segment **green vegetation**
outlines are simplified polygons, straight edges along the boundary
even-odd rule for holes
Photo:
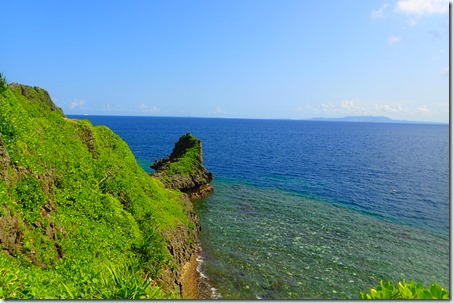
[[[164,281],[163,272],[173,272],[176,267],[166,247],[166,239],[163,235],[182,226],[194,232],[194,224],[188,218],[188,209],[179,192],[165,189],[160,181],[150,177],[137,163],[127,144],[109,129],[103,126],[93,127],[89,121],[68,119],[51,101],[46,90],[14,84],[7,85],[4,76],[0,74],[0,298],[5,299],[123,299],[180,298],[179,293]],[[434,283],[425,289],[422,285],[404,281],[395,286],[392,282],[382,282],[368,294],[360,293],[361,299],[426,298],[449,298],[449,291]],[[190,134],[186,134],[191,146],[184,157],[180,157],[169,165],[171,174],[190,174],[199,164],[201,152],[201,142]],[[174,150],[177,154],[182,147],[177,144]]]
[[[408,282],[404,280],[396,285],[389,281],[383,281],[381,280],[379,285],[375,288],[370,289],[370,293],[366,293],[360,292],[360,299],[449,299],[449,291],[443,288],[439,285],[435,283],[431,283],[427,289],[420,283],[417,284],[413,281]]]
[[[159,180],[150,177],[137,163],[127,144],[109,129],[103,126],[93,127],[89,121],[68,119],[52,102],[47,92],[41,88],[10,84],[0,91],[0,299],[79,298],[87,299],[170,298],[178,297],[175,289],[163,282],[163,272],[171,272],[176,268],[166,247],[166,240],[162,235],[182,225],[193,231],[194,227],[187,216],[188,209],[179,192],[165,189]],[[0,87],[7,82],[1,74]]]
[[[0,93],[1,93],[7,89],[7,81],[3,74],[1,72],[0,75]]]
[[[180,152],[179,151],[184,149],[185,151],[184,155],[180,157],[175,158],[174,161],[170,162],[168,170],[166,172],[166,176],[170,178],[171,176],[179,174],[185,176],[190,176],[193,172],[198,170],[201,164],[200,156],[201,154],[201,140],[196,138],[190,133],[188,133],[181,137],[179,141],[175,145],[174,149],[174,153],[179,156]]]

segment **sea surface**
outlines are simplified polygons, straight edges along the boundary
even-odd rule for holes
[[[201,270],[213,289],[214,297],[226,299],[357,299],[361,291],[368,291],[383,279],[396,282],[405,279],[425,283],[436,282],[450,290],[450,278],[449,137],[449,125],[404,124],[276,120],[142,117],[72,116],[81,119],[89,119],[94,125],[107,125],[127,142],[143,168],[148,171],[152,162],[169,154],[180,136],[189,132],[202,140],[205,166],[216,176],[213,185],[216,191],[210,196],[194,204],[201,221]]]

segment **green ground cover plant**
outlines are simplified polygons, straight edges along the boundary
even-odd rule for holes
[[[360,292],[360,299],[449,299],[449,291],[446,289],[435,283],[431,283],[428,287],[424,287],[424,285],[420,283],[416,283],[415,281],[409,281],[404,280],[400,282],[396,285],[390,281],[385,281],[381,280],[378,286],[370,289],[369,293]]]
[[[7,81],[5,77],[1,72],[0,75],[0,93],[6,90],[7,86]]]
[[[103,126],[94,127],[89,121],[68,119],[51,101],[46,90],[14,84],[7,85],[2,75],[0,82],[0,299],[40,299],[48,298],[101,299],[174,298],[179,296],[176,292],[161,285],[159,278],[162,271],[174,268],[162,234],[182,224],[193,230],[192,224],[187,217],[187,206],[181,200],[181,193],[165,189],[160,181],[150,177],[138,164],[127,144],[109,129]]]

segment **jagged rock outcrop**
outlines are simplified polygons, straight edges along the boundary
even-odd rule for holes
[[[39,87],[35,86],[34,87],[26,85],[15,83],[9,84],[10,89],[15,92],[20,94],[29,100],[33,100],[33,101],[41,103],[47,109],[53,111],[58,111],[63,115],[62,109],[56,106],[54,102],[52,101],[49,92]]]
[[[198,282],[199,284],[198,274],[194,275],[197,264],[196,260],[198,249],[198,235],[201,229],[198,216],[195,213],[192,204],[187,196],[181,196],[181,202],[185,204],[187,208],[186,215],[192,225],[192,229],[184,225],[177,225],[174,229],[165,231],[163,235],[165,239],[166,247],[172,257],[172,261],[175,266],[175,270],[171,271],[169,270],[163,271],[161,276],[164,283],[169,285],[169,289],[172,285],[176,285],[178,289],[173,289],[180,293],[184,299],[194,299],[198,297]]]
[[[9,167],[11,163],[11,160],[8,152],[1,136],[0,137],[0,180],[3,181],[7,182],[9,185]]]
[[[209,194],[213,191],[213,187],[209,183],[214,179],[213,174],[204,167],[203,162],[202,144],[201,140],[194,137],[191,133],[187,133],[180,138],[176,144],[171,154],[162,159],[156,161],[150,166],[156,171],[150,175],[161,180],[167,188],[177,189],[187,194],[192,201],[202,198]]]

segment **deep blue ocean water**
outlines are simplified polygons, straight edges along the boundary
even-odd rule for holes
[[[202,140],[205,166],[214,174],[214,194],[195,204],[201,223],[202,270],[222,298],[244,299],[265,298],[292,298],[305,299],[328,298],[349,299],[358,298],[359,291],[366,291],[379,283],[379,279],[398,281],[404,278],[427,284],[434,281],[449,289],[449,213],[449,125],[363,123],[269,120],[142,117],[72,116],[76,118],[88,119],[95,125],[107,125],[127,142],[143,168],[148,171],[152,162],[169,154],[180,136],[189,132]]]

